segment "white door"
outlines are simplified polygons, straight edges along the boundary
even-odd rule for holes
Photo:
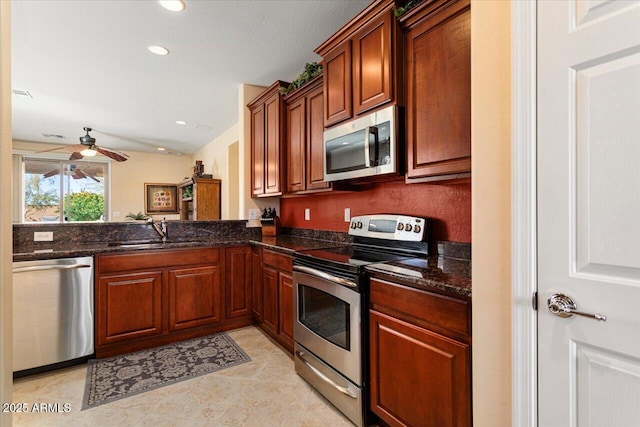
[[[640,426],[640,2],[619,0],[539,0],[538,5],[538,59],[537,63],[538,117],[538,356],[539,426]],[[579,311],[606,316],[606,321],[575,315],[564,319],[549,312],[547,301],[553,293],[571,297]]]

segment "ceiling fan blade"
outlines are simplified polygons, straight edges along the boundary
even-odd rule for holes
[[[48,178],[56,175],[60,173],[59,169],[54,169],[50,171],[43,174],[44,179],[45,178]]]
[[[76,172],[77,171],[85,177],[83,178],[89,178],[99,183],[100,182],[98,178],[95,177],[95,176],[88,172],[87,171],[76,168]]]
[[[73,172],[71,175],[72,178],[78,180],[76,179],[81,179],[86,178],[86,175],[81,171],[77,169],[73,171]]]
[[[74,151],[69,158],[69,160],[78,160],[83,158],[84,157],[80,152]]]
[[[37,154],[49,152],[60,150],[64,150],[74,152],[78,152],[85,148],[87,148],[83,145],[79,144],[75,144],[73,145],[59,146],[54,148],[35,152],[34,154]]]
[[[96,150],[101,154],[119,162],[123,162],[127,160],[129,156],[124,153],[109,149],[110,148],[95,146]]]

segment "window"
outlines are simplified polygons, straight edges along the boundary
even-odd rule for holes
[[[109,164],[105,162],[87,161],[66,161],[30,158],[26,157],[23,159],[22,188],[22,222],[66,222],[89,221],[106,221],[108,211],[107,188]]]

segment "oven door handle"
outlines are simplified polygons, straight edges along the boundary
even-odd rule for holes
[[[357,288],[358,285],[354,282],[350,280],[339,277],[311,267],[304,266],[294,265],[293,270],[309,274],[341,285],[346,286],[352,288]]]
[[[296,351],[298,357],[301,362],[321,379],[333,387],[340,392],[352,398],[357,399],[357,395],[351,390],[336,383],[316,368],[309,363],[304,357],[304,352]]]

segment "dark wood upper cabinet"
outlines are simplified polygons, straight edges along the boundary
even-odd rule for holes
[[[251,112],[251,153],[252,167],[251,171],[252,197],[265,197],[282,195],[282,138],[284,131],[284,104],[278,89],[288,86],[287,82],[277,81],[247,105]]]
[[[460,0],[455,2],[428,2],[407,17],[405,38],[406,58],[405,75],[406,105],[407,175],[407,182],[447,178],[468,177],[471,169],[471,73],[470,4],[468,0]]]
[[[354,73],[353,86],[354,109],[356,115],[392,100],[391,36],[393,21],[392,11],[387,11],[356,33],[353,39],[353,67]]]
[[[324,75],[325,110],[324,123],[327,127],[352,117],[352,86],[351,41],[348,40],[327,54],[323,59]]]
[[[324,95],[325,127],[330,127],[338,123],[392,102],[400,103],[402,73],[400,69],[402,57],[401,32],[397,30],[398,26],[397,21],[393,15],[394,0],[381,0],[372,3],[314,51],[321,55],[324,68]]]
[[[285,140],[287,173],[286,192],[290,194],[301,194],[330,189],[330,184],[324,181],[324,170],[323,161],[324,155],[323,134],[324,130],[323,105],[323,76],[318,76],[301,88],[285,97],[287,115]]]

